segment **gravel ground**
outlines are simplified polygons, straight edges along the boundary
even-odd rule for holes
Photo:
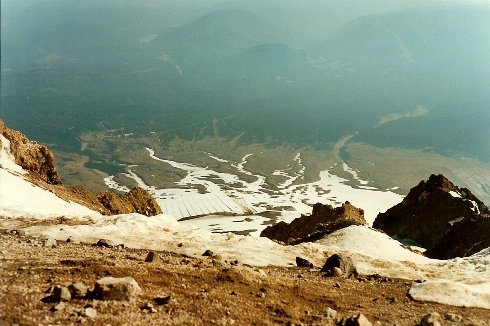
[[[437,312],[442,316],[444,325],[490,325],[490,310],[449,306],[411,300],[407,294],[412,281],[371,276],[361,276],[354,278],[326,277],[317,269],[293,267],[289,268],[268,267],[260,268],[222,260],[218,257],[191,258],[168,252],[156,252],[157,260],[145,263],[149,251],[123,248],[107,248],[87,244],[59,243],[53,247],[44,245],[44,241],[4,231],[0,236],[0,325],[68,325],[73,324],[120,325],[336,325],[340,319],[362,312],[373,325],[417,325],[426,314]],[[133,301],[111,301],[80,299],[73,299],[58,306],[59,311],[53,311],[57,303],[43,302],[49,288],[56,285],[67,286],[76,281],[93,288],[95,281],[105,276],[122,277],[132,276],[142,289],[141,294]],[[170,296],[169,302],[159,305],[153,300],[158,296]],[[326,308],[337,311],[336,318],[327,318]]]

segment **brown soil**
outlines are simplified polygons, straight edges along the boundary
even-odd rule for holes
[[[217,257],[190,258],[167,252],[157,252],[160,258],[157,262],[145,263],[147,250],[105,248],[73,243],[60,243],[54,248],[42,246],[42,240],[6,234],[0,234],[0,325],[90,324],[99,325],[156,325],[160,324],[181,325],[330,325],[336,323],[319,314],[328,307],[338,311],[338,318],[346,317],[361,311],[373,324],[378,320],[380,325],[416,325],[426,313],[438,312],[443,316],[449,312],[464,317],[460,325],[489,325],[490,310],[458,307],[412,301],[407,294],[413,281],[362,276],[357,278],[326,278],[318,269],[266,267],[260,268],[220,261]],[[116,277],[132,276],[142,288],[142,294],[133,302],[85,300],[70,300],[63,310],[55,312],[49,310],[54,304],[40,301],[47,295],[45,291],[52,285],[69,285],[76,280],[92,287],[97,279],[108,275]],[[88,304],[98,310],[95,318],[81,317],[80,313]],[[152,299],[161,294],[170,295],[172,300],[168,304],[158,305]],[[157,312],[150,313],[140,308],[150,301]],[[444,321],[445,325],[458,324],[450,321]]]

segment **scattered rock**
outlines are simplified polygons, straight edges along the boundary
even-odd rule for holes
[[[463,318],[462,316],[451,313],[446,313],[445,315],[445,319],[454,322],[461,322]]]
[[[68,286],[68,289],[73,299],[80,299],[84,298],[87,294],[88,290],[88,287],[82,283],[80,282],[74,282]]]
[[[161,261],[159,256],[158,255],[158,254],[153,251],[149,251],[145,259],[145,262],[149,263],[156,262],[154,263],[159,262]]]
[[[51,295],[53,302],[67,301],[71,300],[71,296],[70,292],[67,287],[58,285],[53,288],[53,291]]]
[[[101,247],[112,248],[114,245],[112,241],[107,239],[99,239],[97,243],[94,245]]]
[[[440,314],[436,312],[435,312],[428,314],[423,317],[419,325],[420,326],[441,326],[442,324],[442,318]]]
[[[66,306],[64,302],[60,302],[50,308],[50,311],[54,312],[63,310]]]
[[[260,236],[266,237],[270,239],[292,245],[298,244],[304,242],[309,242],[317,240],[328,234],[340,229],[353,225],[368,225],[364,218],[364,211],[352,205],[347,201],[340,207],[333,208],[331,205],[325,205],[318,203],[313,206],[312,214],[308,216],[303,215],[299,218],[294,219],[291,223],[280,222],[266,228],[261,232]]]
[[[203,256],[209,257],[214,256],[214,253],[210,250],[209,249],[205,251],[202,255]]]
[[[332,277],[339,277],[343,275],[343,274],[342,270],[338,267],[333,267],[327,271],[327,276]]]
[[[371,322],[361,313],[342,319],[337,325],[340,326],[372,326]]]
[[[321,310],[319,314],[329,319],[335,319],[337,315],[337,311],[328,307],[325,309]]]
[[[321,270],[321,272],[327,273],[327,276],[337,276],[344,275],[349,278],[351,275],[357,276],[357,272],[353,262],[351,258],[344,255],[334,254],[327,259],[324,265]]]
[[[158,305],[164,305],[169,303],[171,299],[171,295],[158,295],[152,300]]]
[[[95,286],[92,296],[97,299],[104,300],[130,300],[134,299],[141,293],[141,289],[135,280],[131,277],[118,278],[110,277],[104,277],[104,278],[97,280]]]
[[[26,234],[24,230],[20,230],[14,229],[10,231],[11,234],[23,237],[23,236],[27,235]]]
[[[313,264],[306,259],[300,257],[296,257],[296,265],[299,267],[304,267],[313,268],[314,266]]]
[[[144,310],[151,313],[156,313],[157,311],[150,302],[146,303],[143,307],[142,305],[141,310]]]
[[[82,316],[90,318],[95,318],[97,315],[97,310],[91,307],[86,307],[88,308],[85,308],[82,314]]]

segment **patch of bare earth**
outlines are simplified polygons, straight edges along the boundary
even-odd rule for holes
[[[0,234],[0,325],[92,324],[101,325],[318,325],[332,325],[337,322],[322,315],[323,310],[330,308],[338,312],[337,319],[361,312],[374,324],[378,320],[380,325],[416,325],[426,313],[438,312],[443,316],[449,312],[463,317],[460,323],[445,320],[445,324],[488,325],[490,310],[458,307],[412,301],[407,295],[412,281],[363,276],[356,278],[327,278],[317,269],[300,268],[296,267],[284,268],[273,267],[259,268],[232,262],[220,261],[218,257],[190,258],[168,252],[157,252],[158,259],[153,262],[144,262],[149,251],[128,249],[99,247],[85,244],[59,243],[54,247],[44,246],[42,240],[9,234]],[[68,285],[75,281],[83,283],[91,288],[96,280],[106,276],[121,277],[132,276],[143,290],[135,301],[108,301],[81,299],[73,299],[64,303],[60,311],[49,311],[57,304],[43,302],[47,289],[55,285]],[[153,299],[160,295],[171,297],[168,303],[158,305]],[[96,309],[96,317],[83,316],[87,306]],[[153,304],[154,312],[141,308],[149,303]]]

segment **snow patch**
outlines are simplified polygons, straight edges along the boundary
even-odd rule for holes
[[[449,193],[452,197],[457,198],[462,198],[461,194],[459,192],[453,191],[449,191]]]
[[[480,211],[478,205],[475,201],[471,200],[467,200],[472,203],[472,205],[471,210],[478,214],[480,214]]]
[[[442,280],[430,280],[420,283],[414,284],[409,291],[409,294],[413,299],[421,301],[430,301],[449,305],[465,307],[476,307],[490,309],[490,282],[486,282],[481,284],[477,284],[469,285],[449,280]]]
[[[392,260],[397,261],[407,261],[420,264],[428,263],[429,259],[423,256],[410,251],[403,247],[400,242],[393,239],[386,234],[364,226],[350,226],[336,231],[328,235],[317,241],[318,244],[322,244],[332,250],[344,250],[352,253],[356,253],[376,259]]]
[[[114,180],[114,174],[103,179],[104,182],[109,188],[124,192],[127,192],[131,190],[125,186],[122,186]]]
[[[311,214],[312,205],[318,202],[337,206],[347,201],[364,210],[366,221],[371,225],[379,212],[385,211],[402,200],[402,196],[389,191],[382,191],[373,187],[353,188],[346,184],[347,180],[332,174],[327,170],[320,173],[320,180],[312,183],[294,184],[299,178],[304,178],[305,167],[302,163],[301,154],[297,153],[294,159],[301,169],[293,176],[282,170],[277,170],[272,174],[284,176],[288,178],[281,186],[279,190],[272,190],[267,188],[265,176],[252,173],[246,169],[247,159],[254,154],[249,152],[237,163],[230,162],[231,166],[235,168],[241,173],[254,177],[255,181],[250,182],[240,179],[238,175],[227,173],[216,172],[207,167],[201,167],[157,157],[153,149],[146,148],[151,158],[160,161],[187,172],[186,176],[176,184],[183,188],[169,189],[157,189],[140,183],[136,175],[129,173],[142,187],[150,192],[157,200],[164,211],[181,218],[205,215],[208,210],[210,214],[225,213],[230,213],[238,215],[263,212],[272,208],[280,214],[279,218],[286,221],[291,221],[291,210],[296,214],[293,218],[298,217],[302,214]],[[217,205],[214,209],[208,209],[209,201],[226,203]],[[197,184],[203,186],[206,193],[201,195],[196,188]],[[190,206],[199,206],[197,215],[190,215],[197,209],[189,209]],[[258,229],[264,228],[259,217],[256,223]],[[215,183],[211,180],[219,178],[223,183]]]
[[[350,173],[356,181],[357,181],[363,186],[367,185],[370,182],[360,179],[359,175],[357,174],[360,172],[349,167],[346,163],[342,163],[344,171]],[[366,189],[375,189],[377,188],[367,187],[363,187]]]
[[[99,216],[99,213],[93,211],[86,207],[73,202],[68,202],[58,197],[54,194],[31,183],[20,176],[14,175],[3,169],[0,169],[0,216],[11,217],[31,217],[41,219],[62,216]]]
[[[451,220],[448,222],[451,226],[456,223],[461,221],[465,219],[464,218],[466,217],[462,216],[461,217]]]

